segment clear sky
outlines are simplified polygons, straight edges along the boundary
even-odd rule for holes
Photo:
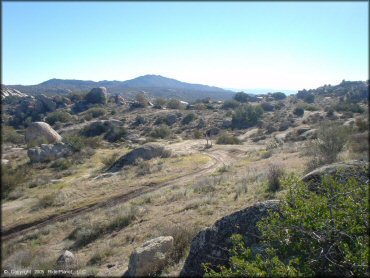
[[[198,83],[229,88],[269,88],[292,89],[315,88],[325,84],[336,84],[344,80],[368,80],[368,2],[362,2],[203,2],[39,2],[2,2],[2,83],[9,85],[19,84],[28,85],[37,84],[52,78],[92,80],[125,80],[148,74],[157,74],[191,83]]]

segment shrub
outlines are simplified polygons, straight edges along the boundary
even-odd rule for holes
[[[223,109],[233,109],[237,108],[240,104],[239,102],[233,99],[234,100],[225,100],[222,106]]]
[[[359,113],[363,113],[364,111],[364,109],[357,103],[344,102],[340,102],[334,106],[334,109],[339,112],[346,112]]]
[[[262,248],[257,252],[252,252],[251,248],[245,246],[243,235],[235,235],[231,237],[233,244],[229,261],[230,266],[218,266],[218,273],[208,265],[204,266],[207,276],[252,276],[272,277],[277,276],[301,276],[305,277],[322,276],[344,277],[355,276],[365,277],[369,275],[369,269],[368,265],[369,257],[368,211],[369,207],[368,199],[369,195],[368,184],[359,182],[353,179],[348,180],[344,184],[333,178],[327,177],[321,182],[320,191],[325,194],[319,194],[309,190],[309,186],[298,179],[291,178],[287,182],[288,190],[285,199],[279,204],[279,212],[270,212],[268,216],[257,223],[257,227],[260,232],[259,238]]]
[[[137,103],[138,108],[144,108],[148,106],[149,102],[145,95],[145,94],[142,93],[135,95],[135,99]]]
[[[162,125],[164,126],[162,126],[158,128],[154,128],[150,134],[150,136],[154,137],[155,138],[161,138],[163,139],[167,137],[171,134],[171,129],[170,131],[169,127]]]
[[[318,138],[309,144],[306,152],[311,158],[307,165],[308,170],[311,170],[319,166],[332,163],[336,161],[338,155],[343,149],[348,139],[349,135],[349,129],[336,123],[328,122],[324,122],[320,124],[318,131]]]
[[[41,208],[46,208],[54,205],[54,203],[56,198],[56,194],[55,193],[51,193],[46,195],[44,195],[40,200],[39,198],[38,206],[39,210]]]
[[[302,117],[304,114],[304,109],[301,107],[297,107],[293,110],[293,114],[299,117]]]
[[[167,108],[172,109],[180,109],[181,107],[181,102],[179,100],[175,99],[170,99],[167,104]]]
[[[241,106],[235,110],[232,116],[232,126],[238,128],[248,128],[253,126],[257,124],[258,120],[262,117],[263,111],[263,110],[260,105],[255,106],[249,105],[243,105]]]
[[[222,134],[222,135],[218,137],[216,143],[219,144],[240,144],[240,140],[236,137],[232,135],[226,134]]]
[[[137,162],[137,171],[136,171],[138,176],[144,176],[151,173],[151,166],[149,162],[141,160],[142,161]]]
[[[154,108],[160,109],[164,107],[166,104],[166,100],[162,98],[156,98],[154,101]]]
[[[21,166],[14,168],[10,165],[1,165],[1,180],[2,198],[5,198],[4,199],[8,197],[10,192],[11,192],[22,185],[23,183],[27,181],[28,176],[28,172],[25,166]]]
[[[74,152],[78,152],[82,150],[85,146],[85,141],[83,137],[76,135],[68,135],[70,136],[65,136],[63,139],[64,143],[65,143],[71,147]]]
[[[194,130],[194,131],[193,135],[195,139],[201,139],[203,136],[202,132],[201,132],[198,130]]]
[[[98,107],[94,107],[89,109],[83,114],[85,115],[89,115],[93,118],[98,118],[96,117],[104,116],[107,112],[104,108]]]
[[[281,100],[286,98],[286,95],[284,93],[280,92],[274,92],[276,93],[272,93],[271,96],[276,100]]]
[[[117,153],[113,153],[113,154],[107,157],[102,158],[102,160],[101,160],[103,164],[104,164],[106,168],[108,168],[115,163],[119,156],[119,154]]]
[[[111,126],[107,133],[104,135],[104,139],[108,140],[110,142],[116,142],[123,138],[125,138],[127,134],[127,130],[123,127],[119,127],[112,125],[114,126]]]
[[[83,247],[99,238],[104,235],[110,233],[115,230],[120,230],[126,227],[132,223],[137,217],[138,213],[137,207],[133,206],[129,208],[118,212],[114,217],[110,217],[107,222],[90,222],[73,230],[71,234],[67,238],[75,241],[72,247],[73,249],[77,249]]]
[[[15,129],[13,127],[5,125],[2,125],[1,134],[2,132],[2,142],[5,143],[21,144],[25,143],[24,138],[25,137],[18,133],[17,133]]]
[[[264,111],[269,112],[274,110],[274,106],[271,104],[267,102],[263,102],[262,104],[261,102],[261,106]]]
[[[239,101],[237,102],[245,103],[258,100],[256,97],[249,95],[243,92],[239,92],[234,95],[234,100]]]
[[[355,123],[357,128],[359,132],[363,132],[368,130],[368,122],[364,120],[360,119],[356,119]]]
[[[140,116],[137,116],[132,124],[133,126],[137,126],[145,124],[148,122],[147,119],[142,116],[138,115]]]
[[[46,117],[45,121],[51,125],[53,125],[57,122],[60,122],[65,123],[71,121],[72,117],[71,116],[68,112],[64,111],[53,111],[55,112],[48,113],[47,117]]]
[[[193,113],[190,113],[186,115],[182,120],[182,124],[185,125],[186,125],[193,121],[196,117],[197,116]]]
[[[65,170],[69,168],[73,165],[73,162],[70,160],[64,158],[61,158],[56,160],[51,164],[51,166],[49,167],[60,170]]]
[[[268,180],[268,190],[271,192],[275,192],[279,190],[281,186],[280,182],[280,178],[281,178],[283,174],[283,170],[280,165],[276,164],[270,164],[268,168],[267,176]]]

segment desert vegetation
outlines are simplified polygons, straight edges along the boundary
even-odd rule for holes
[[[350,179],[343,188],[335,179],[324,180],[319,190],[313,191],[298,179],[313,170],[333,163],[368,160],[368,107],[361,84],[354,83],[349,91],[347,82],[335,86],[302,91],[295,95],[288,95],[278,92],[256,95],[239,91],[223,101],[206,98],[180,100],[180,98],[151,95],[145,91],[135,91],[127,95],[110,95],[110,91],[100,88],[54,96],[45,95],[34,98],[15,98],[3,103],[2,142],[2,226],[4,238],[2,243],[3,271],[13,267],[46,269],[61,266],[56,263],[62,251],[68,250],[77,258],[72,267],[92,276],[122,276],[129,268],[131,254],[149,240],[161,237],[170,237],[172,246],[160,271],[152,275],[178,276],[191,252],[191,242],[201,230],[212,225],[218,220],[244,208],[266,200],[277,199],[282,201],[281,211],[285,218],[273,213],[257,224],[266,248],[258,255],[237,236],[233,236],[234,245],[230,262],[220,267],[205,265],[209,275],[322,275],[343,273],[357,275],[369,273],[363,266],[367,256],[363,248],[369,244],[362,216],[367,211],[365,183]],[[38,136],[33,144],[28,141],[36,135],[27,129],[35,122],[46,122],[45,137]],[[150,151],[142,152],[147,146],[158,146]],[[350,197],[357,202],[349,202]]]

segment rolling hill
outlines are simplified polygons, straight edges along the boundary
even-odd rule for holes
[[[158,75],[145,75],[126,81],[107,81],[107,80],[95,82],[95,81],[65,79],[51,79],[36,85],[10,85],[7,87],[19,90],[28,94],[35,95],[43,93],[52,95],[59,94],[64,94],[72,92],[78,92],[89,91],[91,88],[103,86],[107,88],[110,94],[119,94],[127,98],[131,98],[138,93],[143,92],[150,97],[156,97],[175,98],[190,101],[209,97],[216,100],[222,100],[231,98],[235,92],[216,87],[198,84],[192,84],[165,77]]]

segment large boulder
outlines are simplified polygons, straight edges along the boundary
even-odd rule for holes
[[[100,87],[98,88],[94,88],[85,96],[85,100],[89,103],[96,104],[106,104],[107,102],[107,89],[104,87]]]
[[[302,177],[302,181],[308,184],[309,188],[314,191],[315,191],[321,183],[322,179],[327,176],[331,176],[337,179],[338,181],[343,183],[347,181],[348,179],[353,178],[360,182],[364,182],[364,183],[368,182],[369,178],[368,173],[368,163],[364,161],[351,160],[353,161],[333,163],[329,165],[325,165],[321,167],[314,170]]]
[[[107,171],[111,172],[115,172],[121,170],[123,166],[129,165],[133,164],[136,160],[140,158],[144,160],[148,160],[153,158],[162,156],[164,152],[165,148],[161,145],[154,143],[149,143],[135,149],[119,158]]]
[[[255,224],[268,214],[269,210],[277,211],[279,202],[278,200],[268,200],[270,201],[261,202],[249,207],[245,208],[230,215],[226,216],[219,220],[211,227],[205,229],[198,233],[192,242],[190,251],[180,275],[185,277],[194,276],[204,276],[204,271],[201,264],[206,263],[211,263],[212,266],[223,265],[227,264],[230,257],[230,254],[228,250],[232,248],[232,244],[230,237],[234,234],[238,233],[243,235],[247,246],[251,247],[252,250],[259,250],[258,238],[259,232]]]
[[[147,241],[142,246],[138,248],[131,254],[128,267],[128,270],[125,276],[134,277],[141,277],[150,275],[162,270],[166,264],[173,245],[174,240],[172,236],[163,236]]]
[[[46,143],[52,144],[53,143],[61,142],[62,138],[50,125],[44,122],[32,122],[28,127],[25,132],[25,140],[28,146],[35,146],[40,145]]]
[[[29,148],[27,152],[29,158],[32,163],[46,162],[53,161],[59,158],[65,157],[71,155],[73,152],[69,146],[63,143],[58,143],[56,144],[43,144],[39,147]]]

